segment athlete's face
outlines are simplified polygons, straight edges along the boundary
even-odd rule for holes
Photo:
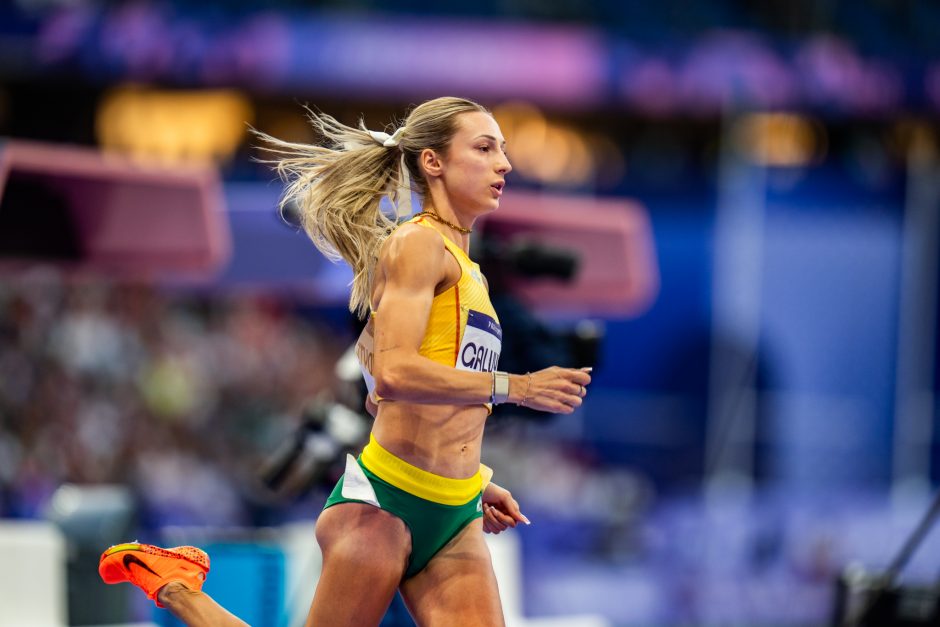
[[[482,112],[461,113],[457,118],[457,130],[446,153],[441,160],[441,177],[453,208],[477,215],[497,209],[505,184],[505,175],[512,170],[505,149],[505,141],[497,123],[489,114]]]

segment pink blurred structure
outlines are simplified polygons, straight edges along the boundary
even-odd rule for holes
[[[529,305],[545,311],[581,315],[638,316],[651,306],[658,293],[659,275],[652,233],[646,209],[638,203],[620,199],[614,200],[508,191],[499,209],[486,219],[487,229],[493,228],[504,237],[529,236],[544,244],[576,252],[580,259],[579,270],[572,283],[544,280],[519,282],[515,289]]]
[[[54,261],[69,270],[100,272],[123,278],[153,278],[166,276],[205,277],[216,273],[230,257],[231,240],[219,177],[215,169],[207,166],[181,167],[139,163],[92,149],[21,141],[10,141],[0,144],[0,232],[0,269],[12,271],[38,261]],[[50,241],[64,242],[60,251]]]
[[[232,230],[217,172],[213,168],[145,165],[91,149],[13,141],[0,145],[0,271],[17,271],[36,263],[54,263],[68,271],[102,273],[118,279],[224,279],[218,272],[232,273]],[[513,288],[529,305],[546,312],[579,315],[637,316],[647,310],[658,293],[659,277],[649,220],[645,208],[632,201],[518,192],[506,194],[500,209],[487,219],[487,227],[508,238],[526,237],[575,252],[581,261],[575,280],[565,284],[547,279],[521,281]],[[309,265],[297,254],[283,258],[276,256],[294,242],[300,251],[308,254],[313,248],[296,234],[277,226],[276,241],[265,240],[258,224],[252,223],[235,256],[242,273],[248,268],[268,268],[282,279]],[[343,273],[338,284],[344,301],[348,279]],[[308,270],[293,279],[310,284]],[[271,204],[255,200],[251,204],[253,211]],[[261,252],[251,247],[254,242],[266,242]]]

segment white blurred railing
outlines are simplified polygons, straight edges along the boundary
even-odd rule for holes
[[[66,567],[66,542],[60,531],[51,523],[35,521],[16,521],[0,520],[0,616],[0,626],[61,627],[67,624]]]

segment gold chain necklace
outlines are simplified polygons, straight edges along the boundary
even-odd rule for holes
[[[421,216],[427,216],[449,227],[450,227],[463,234],[468,234],[472,233],[472,229],[460,226],[452,223],[444,219],[433,211],[423,211],[416,215]]]

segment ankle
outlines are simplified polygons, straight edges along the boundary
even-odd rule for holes
[[[174,598],[179,598],[180,595],[190,592],[190,590],[182,582],[176,581],[172,581],[161,587],[156,597],[160,604],[168,607],[172,605],[174,601]]]

